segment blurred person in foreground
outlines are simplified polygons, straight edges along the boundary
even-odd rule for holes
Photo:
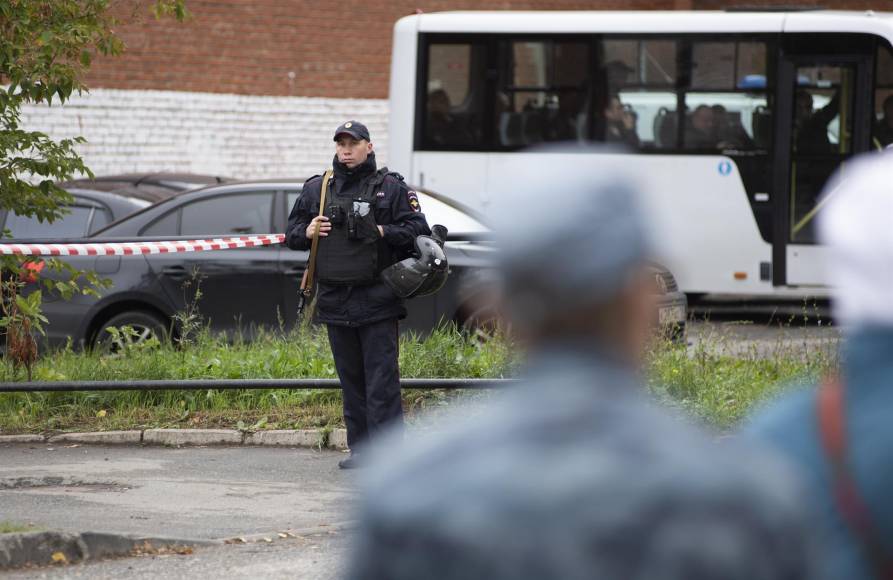
[[[793,393],[761,413],[749,427],[750,434],[780,450],[800,468],[811,492],[810,503],[819,515],[822,567],[830,577],[850,580],[893,578],[893,503],[889,495],[893,485],[893,423],[890,418],[893,401],[893,230],[888,223],[893,212],[893,191],[890,187],[890,176],[893,172],[893,154],[884,151],[852,162],[827,185],[825,207],[819,215],[819,237],[828,249],[828,279],[833,291],[835,321],[844,329],[839,376],[823,378],[817,389],[803,389]]]
[[[636,209],[637,190],[626,177],[592,168],[590,148],[568,149],[545,169],[520,160],[496,207],[503,292],[512,324],[528,347],[523,383],[492,402],[483,415],[472,420],[458,418],[444,436],[419,441],[399,459],[384,457],[369,474],[356,547],[347,577],[354,579],[687,579],[808,579],[808,541],[795,486],[781,466],[724,442],[718,442],[650,404],[639,371],[654,314],[652,278],[645,264],[651,254],[645,223]],[[543,211],[543,196],[551,196],[552,211]]]

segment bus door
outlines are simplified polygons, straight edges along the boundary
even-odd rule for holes
[[[870,44],[857,42],[846,47],[848,52],[804,51],[795,38],[786,42],[778,63],[776,144],[774,156],[773,187],[774,191],[773,282],[775,286],[817,286],[826,284],[823,262],[824,250],[816,241],[816,222],[827,198],[821,195],[828,178],[853,155],[868,150],[871,126],[871,65],[873,61]],[[813,36],[806,48],[815,48],[817,38]],[[847,46],[843,43],[829,42],[829,48]],[[861,44],[865,45],[866,51],[857,50]]]

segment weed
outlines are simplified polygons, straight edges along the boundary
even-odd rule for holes
[[[198,268],[194,267],[189,277],[183,282],[181,287],[185,304],[184,309],[174,314],[174,325],[177,330],[176,342],[181,345],[190,344],[204,327],[198,304],[203,295],[201,285],[204,277]],[[194,286],[194,292],[190,295],[190,291]]]

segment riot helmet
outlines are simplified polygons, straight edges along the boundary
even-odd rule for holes
[[[435,226],[435,234],[439,237],[425,236],[419,236],[415,238],[413,255],[390,266],[382,271],[382,279],[400,298],[408,298],[433,294],[442,287],[448,277],[448,263],[442,245],[446,235],[446,229],[442,226]]]

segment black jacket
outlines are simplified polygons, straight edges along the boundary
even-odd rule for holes
[[[389,172],[376,195],[375,222],[384,229],[384,236],[378,245],[379,256],[378,264],[384,268],[408,256],[416,236],[431,234],[430,229],[420,207],[416,193],[408,188],[399,174]],[[402,318],[407,315],[402,301],[382,281],[368,285],[337,286],[318,283],[316,313],[316,322],[349,326],[359,326],[393,318]],[[305,233],[310,221],[319,214],[319,205],[322,182],[321,176],[315,176],[307,181],[289,216],[285,242],[292,250],[308,250],[312,244]],[[362,192],[367,181],[375,176],[377,167],[373,152],[363,164],[351,170],[337,160],[333,160],[334,177],[326,196],[356,196]]]

